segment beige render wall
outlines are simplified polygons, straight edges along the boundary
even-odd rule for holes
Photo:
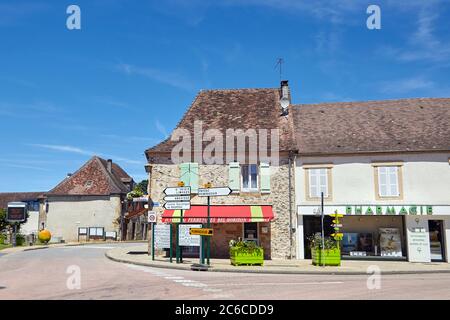
[[[275,218],[270,225],[271,243],[271,258],[280,259],[286,259],[290,256],[289,225],[288,171],[288,164],[280,162],[280,166],[276,167],[271,167],[271,194],[249,193],[234,194],[226,197],[215,197],[211,198],[211,204],[248,205],[272,205],[274,210]],[[149,178],[150,184],[149,184],[151,199],[155,202],[159,202],[162,206],[164,197],[163,190],[167,187],[175,187],[179,181],[180,172],[177,165],[169,164],[152,164],[151,174]],[[199,165],[199,187],[208,182],[211,182],[213,187],[228,186],[228,165]],[[292,199],[292,213],[293,225],[296,226],[295,207],[294,180],[294,170],[292,170],[292,187],[291,191]],[[190,203],[195,204],[206,204],[206,198],[202,198],[195,196]],[[161,206],[150,209],[157,212],[159,221],[164,210],[165,209]],[[295,241],[293,238],[292,249],[292,254],[295,255]]]
[[[113,222],[120,217],[121,205],[121,201],[119,196],[105,197],[65,197],[49,198],[49,208],[46,217],[46,227],[51,233],[53,237],[62,237],[66,242],[77,241],[78,235],[78,227],[103,227],[105,231],[114,231],[118,232],[119,226]]]

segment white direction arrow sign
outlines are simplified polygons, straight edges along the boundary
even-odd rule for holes
[[[228,196],[233,191],[228,187],[218,187],[216,188],[199,188],[198,191],[198,196],[204,197],[209,196]]]
[[[189,210],[191,206],[190,207],[190,202],[167,202],[164,204],[164,208],[170,210]]]
[[[191,200],[190,195],[182,195],[180,196],[168,196],[164,197],[164,201],[189,201]]]
[[[167,195],[190,195],[191,191],[191,187],[169,187],[164,190],[164,194]]]

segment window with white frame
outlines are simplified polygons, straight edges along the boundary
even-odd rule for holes
[[[241,173],[242,181],[241,186],[242,191],[258,191],[258,168],[257,164],[247,164],[241,166]]]
[[[309,175],[309,198],[320,198],[323,191],[325,198],[329,197],[328,178],[328,170],[330,169],[324,168],[312,168],[308,169]]]
[[[395,166],[381,166],[377,168],[378,172],[378,182],[379,188],[378,192],[380,197],[396,197],[400,196],[399,181],[398,173],[399,167]]]

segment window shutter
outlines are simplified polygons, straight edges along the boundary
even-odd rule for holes
[[[328,197],[328,183],[327,178],[328,180],[327,173],[327,169],[319,169],[319,174],[318,176],[320,187],[318,196],[320,197],[322,192],[324,193],[324,197]]]
[[[198,163],[190,163],[189,166],[190,164],[189,176],[191,189],[191,193],[198,193],[199,175],[199,167]]]
[[[267,163],[260,163],[260,187],[261,193],[269,193],[271,192],[270,185],[270,165]]]
[[[180,171],[180,181],[182,181],[183,182],[185,186],[190,186],[190,176],[189,171],[190,164],[188,163],[182,163],[179,165]]]
[[[240,167],[239,162],[230,162],[229,165],[229,185],[230,189],[234,192],[239,192],[240,188]]]
[[[399,196],[398,179],[398,167],[390,167],[389,179],[390,185],[390,195],[393,196]]]
[[[378,169],[379,189],[379,196],[383,197],[388,195],[388,190],[387,192],[388,186],[388,181],[387,168],[385,167],[379,167]]]
[[[309,188],[310,198],[312,198],[317,197],[318,191],[317,174],[317,170],[313,169],[309,169]]]

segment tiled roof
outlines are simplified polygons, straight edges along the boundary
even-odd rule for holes
[[[419,98],[395,100],[359,102],[328,103],[292,105],[294,120],[295,133],[299,154],[329,154],[379,152],[398,152],[450,150],[450,98]]]
[[[259,134],[258,129],[280,129],[280,138],[279,147],[280,151],[287,150],[293,145],[292,127],[292,123],[288,117],[281,115],[280,94],[280,89],[274,88],[269,89],[244,89],[206,90],[199,93],[192,104],[176,127],[188,130],[193,138],[194,132],[194,122],[201,119],[202,123],[203,134],[207,129],[219,129],[225,137],[226,129],[255,129]],[[146,153],[148,158],[156,154],[171,152],[174,146],[178,144],[178,141],[171,141],[169,138],[159,144],[147,150]],[[270,148],[270,132],[267,141]],[[204,142],[204,147],[211,142]]]
[[[107,160],[94,156],[77,171],[71,176],[66,178],[58,185],[47,194],[50,195],[99,195],[122,194],[126,193],[130,191],[124,184],[121,179],[131,179],[131,177],[119,166],[113,163],[111,174],[108,170]]]
[[[8,204],[8,202],[14,202],[31,201],[35,201],[39,199],[44,197],[45,192],[12,192],[10,193],[0,193],[0,208],[5,209],[7,208]]]

